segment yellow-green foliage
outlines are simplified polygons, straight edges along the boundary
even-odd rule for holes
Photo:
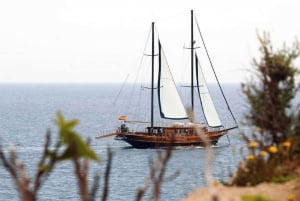
[[[261,47],[260,46],[261,57],[259,61],[256,59],[253,60],[254,68],[254,77],[247,83],[242,83],[242,89],[250,105],[249,111],[246,115],[247,120],[250,125],[260,128],[261,133],[264,137],[264,142],[271,144],[275,143],[278,144],[281,142],[286,140],[293,130],[295,125],[294,118],[295,114],[291,111],[293,110],[291,101],[293,100],[298,89],[295,83],[295,77],[299,74],[299,70],[295,67],[293,62],[300,55],[300,47],[298,41],[295,42],[293,46],[289,48],[284,45],[281,49],[275,51],[271,43],[269,36],[265,33],[264,37],[258,36]]]
[[[74,129],[74,127],[80,122],[76,119],[71,120],[67,122],[59,111],[57,115],[56,123],[59,129],[59,139],[56,146],[59,146],[64,145],[65,147],[64,152],[56,156],[58,160],[62,160],[71,159],[75,154],[76,156],[77,157],[88,158],[92,160],[99,161],[99,159],[96,153],[82,140],[80,136]]]
[[[275,200],[263,197],[264,196],[256,195],[243,195],[242,197],[242,201],[278,201],[276,200]]]
[[[243,133],[244,138],[248,145],[248,154],[238,167],[237,171],[234,175],[231,182],[232,185],[255,185],[265,181],[269,182],[274,181],[278,182],[287,180],[293,176],[293,171],[297,166],[300,157],[300,114],[299,110],[294,108],[292,102],[298,89],[295,83],[295,77],[299,74],[299,70],[294,66],[293,61],[300,55],[300,47],[297,40],[292,48],[288,48],[284,45],[280,50],[274,51],[268,35],[265,33],[264,37],[259,37],[261,57],[259,62],[254,58],[255,79],[241,85],[250,106],[249,110],[246,114],[247,124],[250,128],[255,128],[252,133],[252,136],[247,136]]]
[[[286,180],[292,178],[291,171],[294,167],[294,165],[291,159],[291,144],[288,140],[279,145],[273,145],[266,147],[262,147],[259,142],[253,141],[248,142],[249,154],[245,158],[240,164],[236,173],[236,176],[232,178],[232,184],[241,186],[250,185],[255,185],[267,181],[267,182],[274,181],[278,182]]]

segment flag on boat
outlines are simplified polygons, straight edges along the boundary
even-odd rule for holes
[[[126,116],[124,115],[120,115],[122,116],[119,116],[118,120],[123,121],[127,120],[126,119]]]

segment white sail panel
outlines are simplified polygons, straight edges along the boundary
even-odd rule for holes
[[[222,126],[220,119],[215,107],[208,89],[207,85],[202,69],[200,65],[198,65],[198,59],[196,55],[196,68],[197,74],[198,90],[202,106],[203,112],[207,122],[210,127],[218,127]]]
[[[159,102],[161,115],[163,118],[176,119],[186,119],[187,115],[185,109],[178,92],[173,78],[171,73],[164,53],[161,47],[160,50],[160,63],[158,83],[158,88]]]

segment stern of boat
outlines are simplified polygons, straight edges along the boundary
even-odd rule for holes
[[[117,130],[115,138],[115,140],[126,140],[125,137],[126,139],[126,135],[129,131],[129,129],[125,123],[123,122]]]

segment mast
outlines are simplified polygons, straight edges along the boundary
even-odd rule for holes
[[[151,53],[152,61],[152,68],[151,73],[152,71],[151,80],[151,128],[153,127],[154,117],[154,55],[155,57],[154,52],[155,54],[154,50],[155,46],[154,45],[154,22],[152,22],[152,27],[151,25],[152,33],[152,55]]]
[[[194,74],[194,69],[193,65],[194,57],[194,44],[193,27],[193,10],[191,10],[191,107],[193,112],[194,110],[194,84],[193,80]]]

